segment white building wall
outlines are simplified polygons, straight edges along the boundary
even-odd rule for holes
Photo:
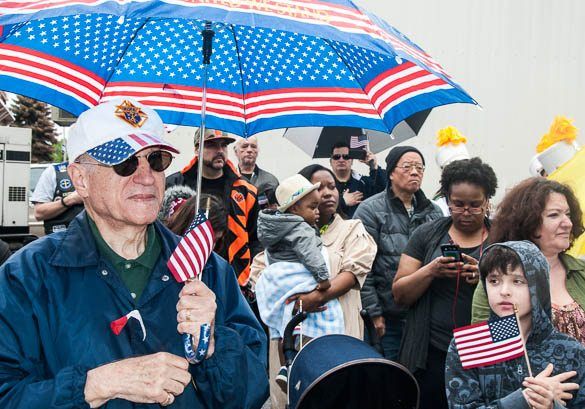
[[[480,156],[494,167],[500,181],[497,199],[501,197],[505,189],[528,176],[528,164],[535,151],[536,145],[556,115],[564,115],[575,120],[574,124],[585,132],[585,106],[582,101],[585,89],[585,1],[581,0],[401,0],[363,0],[356,2],[385,19],[433,56],[481,105],[481,109],[470,105],[458,104],[435,109],[423,127],[419,136],[406,142],[419,148],[426,157],[428,169],[422,186],[428,195],[436,190],[440,174],[434,159],[436,130],[449,125],[455,126],[469,139],[468,148],[472,155]],[[281,178],[287,177],[313,161],[299,149],[282,138],[283,131],[273,131],[258,136],[261,149],[259,165]],[[192,133],[181,130],[174,137],[188,154],[179,157],[172,169],[178,169],[188,162],[192,153]],[[387,152],[377,155],[381,164]],[[577,140],[585,145],[585,136],[581,135]],[[366,168],[359,163],[356,168],[365,172]]]

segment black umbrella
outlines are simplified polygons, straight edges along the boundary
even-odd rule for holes
[[[414,114],[398,124],[394,129],[392,134],[352,127],[312,127],[288,128],[283,136],[300,148],[313,158],[329,158],[335,144],[342,142],[350,146],[350,136],[367,135],[369,144],[369,148],[373,153],[377,153],[402,142],[417,135],[429,114],[431,110],[425,110]]]

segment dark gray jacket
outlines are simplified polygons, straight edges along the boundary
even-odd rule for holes
[[[372,317],[382,316],[395,319],[404,317],[406,309],[395,305],[391,291],[394,278],[396,274],[401,254],[405,248],[412,232],[419,226],[427,222],[442,217],[442,211],[425,196],[421,189],[415,193],[415,208],[413,216],[409,217],[408,213],[400,199],[395,196],[389,185],[386,190],[371,197],[360,204],[353,217],[362,221],[368,233],[373,237],[378,249],[372,268],[366,279],[361,291],[362,303]]]
[[[260,168],[256,164],[254,171],[249,179],[243,174],[240,175],[246,179],[257,188],[258,194],[259,202],[269,199],[268,197],[270,193],[274,194],[279,184],[278,179],[272,174]],[[262,208],[264,203],[259,203]]]
[[[269,263],[284,262],[294,262],[301,263],[310,271],[317,282],[321,282],[329,278],[329,274],[325,259],[321,251],[322,247],[322,242],[316,229],[312,227],[300,216],[288,213],[282,213],[269,210],[260,211],[257,225],[258,229],[258,237],[268,254]]]
[[[585,348],[575,339],[554,329],[552,322],[549,276],[549,267],[547,261],[537,247],[530,241],[500,243],[495,245],[507,247],[514,251],[520,258],[529,287],[532,310],[532,328],[526,339],[526,349],[530,362],[533,375],[538,375],[550,362],[554,366],[553,375],[574,370],[578,374],[568,381],[580,384],[579,391],[573,391],[573,398],[567,402],[566,408],[585,408]],[[447,397],[450,409],[531,409],[522,394],[522,382],[529,374],[524,356],[514,359],[486,366],[463,370],[456,345],[452,340],[447,356],[445,374]],[[560,404],[555,402],[554,409],[564,408]],[[485,289],[485,277],[482,271],[482,281]],[[491,318],[496,316],[491,312]]]

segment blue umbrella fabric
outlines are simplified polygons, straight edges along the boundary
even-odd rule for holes
[[[311,126],[348,125],[390,133],[398,123],[417,112],[452,103],[476,103],[428,54],[392,27],[347,1],[302,1],[230,0],[209,2],[197,1],[86,1],[80,6],[77,1],[0,2],[0,24],[5,23],[0,38],[0,89],[39,99],[77,115],[92,106],[117,97],[132,97],[156,109],[167,124],[200,126],[203,88],[202,38],[200,33],[206,21],[212,21],[215,34],[207,89],[206,126],[245,136],[272,129]]]

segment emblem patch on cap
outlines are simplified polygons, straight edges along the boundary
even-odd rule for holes
[[[130,101],[124,100],[121,104],[116,106],[115,115],[128,123],[134,127],[138,128],[141,127],[148,118],[148,116],[140,107],[134,106]]]

